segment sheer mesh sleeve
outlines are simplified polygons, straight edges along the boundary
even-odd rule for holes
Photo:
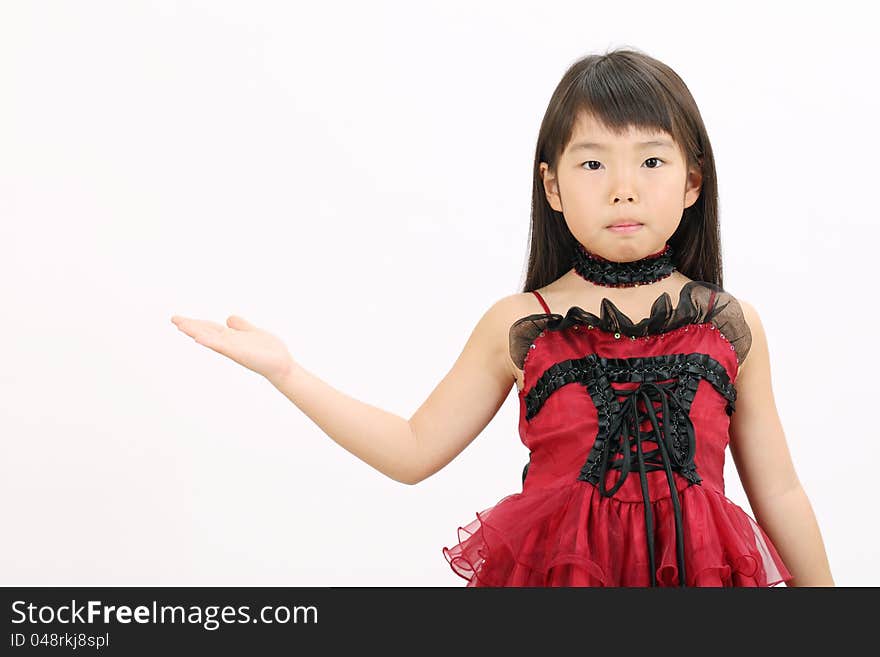
[[[690,291],[691,302],[698,309],[706,309],[705,313],[696,314],[705,314],[705,318],[699,321],[711,321],[724,336],[733,344],[739,364],[744,361],[750,349],[751,343],[751,332],[745,320],[740,304],[736,298],[729,293],[716,286],[709,287],[709,283],[704,283],[698,286],[694,286]],[[715,296],[711,309],[709,306],[713,291]]]
[[[558,321],[562,319],[562,315],[541,313],[527,316],[515,321],[510,329],[509,338],[509,346],[511,359],[518,369],[522,370],[526,355],[532,342],[547,327],[548,323],[554,320]]]

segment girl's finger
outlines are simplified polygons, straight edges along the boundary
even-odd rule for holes
[[[228,331],[228,327],[212,321],[187,318],[178,318],[176,324],[178,328],[189,334],[197,333],[201,332],[204,333],[208,332],[213,333],[222,333]]]
[[[212,349],[218,351],[219,344],[217,342],[217,338],[212,334],[202,333],[193,336],[195,342],[201,345]]]
[[[253,325],[243,318],[236,315],[231,315],[227,320],[227,325],[232,328],[240,330],[255,330],[257,327]]]

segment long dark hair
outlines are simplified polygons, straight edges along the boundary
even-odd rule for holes
[[[577,241],[568,228],[562,213],[556,211],[548,204],[538,164],[545,161],[554,175],[560,156],[571,138],[576,119],[583,113],[589,114],[612,131],[621,134],[628,128],[659,129],[671,135],[685,154],[687,168],[699,168],[702,173],[701,192],[696,202],[684,210],[679,226],[669,240],[677,269],[690,279],[710,282],[723,287],[715,164],[709,139],[699,110],[685,83],[669,66],[632,48],[621,48],[599,55],[589,55],[575,62],[566,72],[554,91],[540,127],[534,160],[529,259],[523,292],[528,292],[547,285],[567,272],[572,266],[572,258]]]

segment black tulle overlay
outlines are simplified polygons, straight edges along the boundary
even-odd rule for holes
[[[751,346],[751,334],[738,301],[719,286],[705,281],[690,281],[681,288],[677,305],[673,306],[668,292],[664,292],[653,302],[649,316],[635,323],[608,298],[602,298],[599,316],[573,305],[564,316],[557,313],[538,313],[518,319],[511,327],[509,337],[511,358],[518,368],[522,369],[526,354],[535,338],[544,330],[563,331],[575,324],[590,325],[607,332],[638,337],[665,333],[689,324],[712,323],[734,347],[738,362],[743,363]]]

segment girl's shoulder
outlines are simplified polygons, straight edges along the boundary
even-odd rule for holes
[[[501,355],[511,376],[516,382],[518,389],[522,389],[523,383],[522,365],[517,362],[516,354],[520,351],[518,344],[524,340],[531,340],[531,333],[537,334],[539,327],[532,331],[528,329],[519,328],[532,317],[539,315],[549,318],[536,296],[531,292],[521,292],[508,295],[499,299],[492,305],[487,313],[491,318],[496,344],[495,352]],[[547,292],[547,288],[539,288],[538,293]]]

